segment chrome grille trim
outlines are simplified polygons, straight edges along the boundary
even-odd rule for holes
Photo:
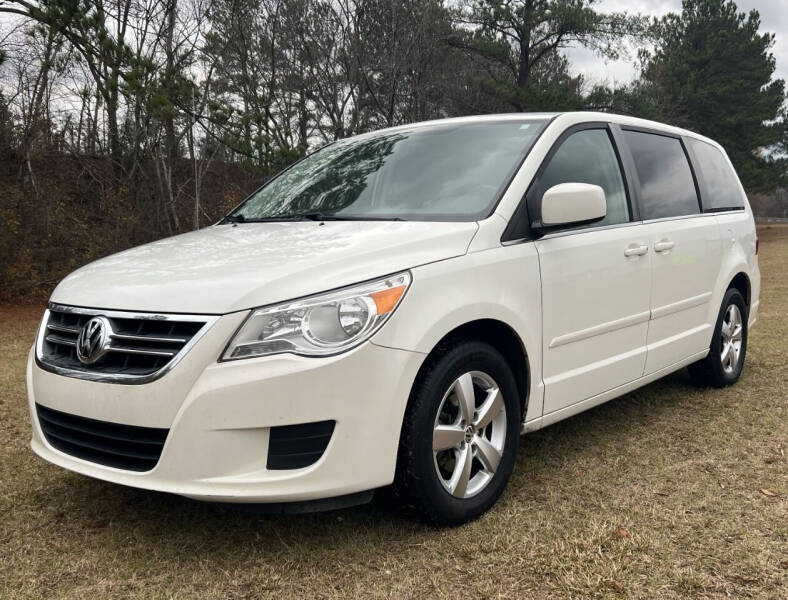
[[[57,344],[72,346],[76,346],[76,338],[72,339],[62,337],[55,335],[51,335],[49,334],[45,336],[45,341],[52,343]]]
[[[111,346],[107,349],[109,352],[113,352],[137,355],[161,357],[172,357],[176,355],[176,351],[162,351],[149,349],[127,348],[123,348]]]
[[[65,327],[60,325],[54,324],[48,324],[47,329],[58,332],[73,334],[75,337],[80,333],[78,328]]]
[[[44,370],[60,375],[97,382],[128,384],[143,384],[156,380],[171,370],[220,317],[216,315],[196,315],[149,313],[76,307],[51,303],[46,310],[36,339],[35,356],[37,365]],[[50,345],[54,344],[66,348],[75,348],[81,327],[68,326],[51,321],[53,314],[76,315],[80,318],[90,318],[94,316],[103,316],[111,320],[119,320],[123,322],[142,321],[140,328],[148,321],[201,326],[191,336],[178,335],[113,332],[110,339],[114,341],[108,349],[108,353],[165,360],[164,364],[152,371],[143,374],[102,372],[100,364],[82,365],[66,364],[66,359],[53,353],[48,355],[45,351],[45,342]],[[161,347],[162,343],[181,347]]]
[[[136,341],[158,343],[179,343],[186,344],[190,338],[184,337],[167,337],[145,336],[114,333],[109,336],[113,339],[129,341]],[[52,329],[51,325],[49,328]]]

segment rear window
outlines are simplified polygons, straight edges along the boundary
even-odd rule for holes
[[[697,139],[689,138],[689,144],[697,160],[697,166],[700,173],[700,180],[701,198],[704,211],[726,210],[743,208],[744,204],[737,176],[721,151],[712,145]]]
[[[698,214],[700,210],[695,184],[686,154],[679,139],[661,135],[625,130],[623,133],[633,157],[640,185],[641,212],[643,220]]]

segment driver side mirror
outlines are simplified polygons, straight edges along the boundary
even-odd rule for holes
[[[567,225],[576,225],[596,222],[606,217],[606,203],[605,192],[600,186],[583,183],[563,183],[551,187],[544,193],[541,203],[541,224],[544,228]]]

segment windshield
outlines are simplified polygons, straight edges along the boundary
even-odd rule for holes
[[[454,123],[387,132],[338,141],[308,156],[270,181],[226,218],[231,221],[306,219],[381,219],[386,220],[473,221],[487,216],[546,123],[546,118],[468,123]]]

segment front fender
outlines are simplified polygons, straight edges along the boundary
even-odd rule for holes
[[[519,337],[528,357],[530,371],[528,379],[530,388],[527,419],[541,415],[542,408],[541,319],[541,295],[538,256],[532,243],[504,246],[422,266],[412,270],[413,282],[393,317],[372,340],[374,344],[429,354],[444,337],[460,326],[482,319],[491,319],[499,321],[511,328]]]

